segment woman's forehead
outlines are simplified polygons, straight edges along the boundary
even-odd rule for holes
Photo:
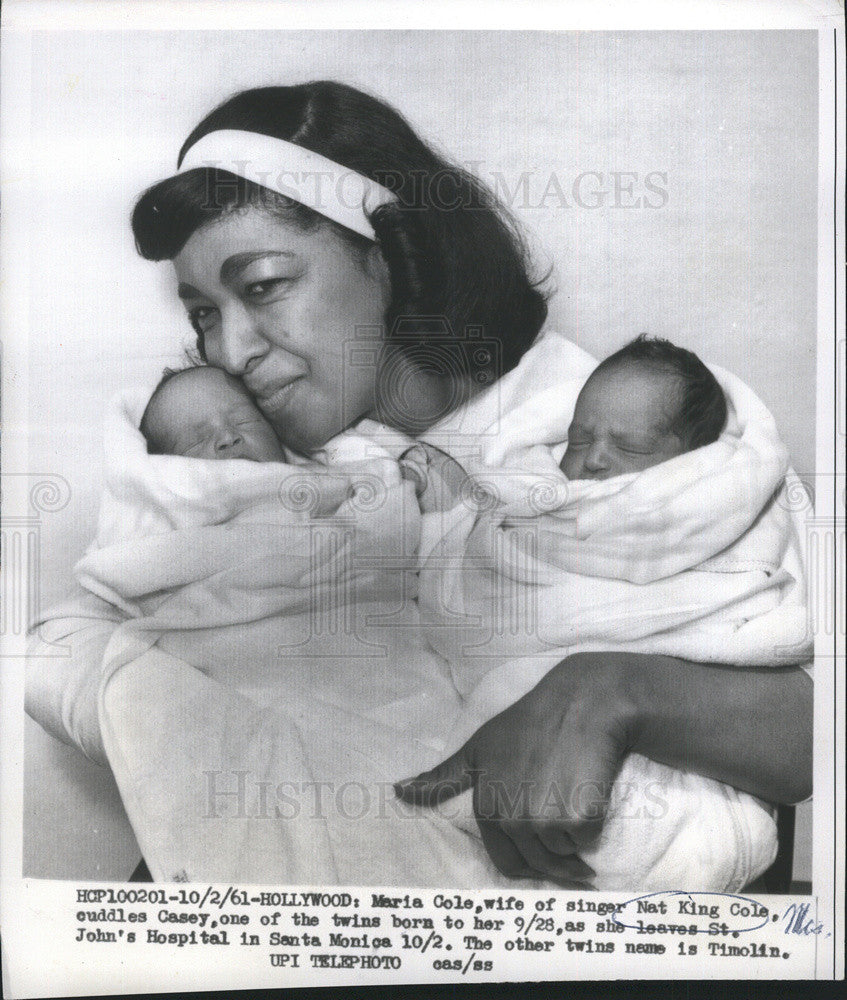
[[[199,228],[191,235],[173,261],[177,274],[189,281],[188,274],[196,272],[206,273],[211,269],[217,272],[219,277],[226,279],[226,270],[221,274],[222,266],[232,258],[239,258],[228,267],[270,254],[290,258],[329,249],[334,240],[328,226],[306,230],[262,209],[250,207],[226,213]]]

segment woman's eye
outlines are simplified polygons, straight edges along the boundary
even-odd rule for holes
[[[217,308],[206,306],[198,306],[188,311],[188,317],[195,331],[201,335],[208,331],[214,323],[214,318],[217,313]]]
[[[248,298],[261,298],[279,289],[284,283],[286,279],[280,278],[274,278],[249,283],[245,289],[245,293]]]
[[[568,440],[568,447],[572,449],[580,449],[588,447],[588,442],[583,441],[579,440]]]

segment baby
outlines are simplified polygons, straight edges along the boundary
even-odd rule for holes
[[[419,576],[418,601],[427,642],[445,658],[474,723],[494,717],[538,684],[552,667],[574,653],[635,654],[732,665],[735,669],[779,666],[779,647],[806,628],[802,581],[783,571],[784,552],[794,543],[783,512],[764,488],[757,495],[763,506],[757,511],[738,487],[766,466],[773,484],[784,465],[771,417],[757,401],[738,395],[744,409],[732,425],[742,433],[719,442],[730,407],[718,380],[695,355],[664,340],[640,337],[595,367],[576,398],[563,391],[549,413],[536,410],[555,446],[515,448],[512,467],[493,471],[483,467],[451,494],[447,477],[441,474],[443,523],[429,533]],[[772,861],[777,831],[767,807],[731,787],[630,754],[615,781],[602,833],[579,854],[595,872],[595,889],[687,887],[733,893],[759,875]],[[449,743],[459,746],[474,729],[464,721]],[[550,819],[557,815],[551,796],[543,805]],[[572,484],[562,490],[555,463]],[[749,446],[763,430],[761,451]],[[568,415],[567,442],[561,440]]]
[[[182,370],[166,372],[150,399],[141,420],[140,429],[147,443],[148,453],[173,455],[207,459],[242,459],[257,462],[285,462],[282,447],[273,429],[256,406],[241,382],[221,369],[208,366],[194,366]]]
[[[674,457],[717,441],[728,418],[725,395],[712,373],[695,354],[665,340],[642,335],[597,365],[579,394],[568,433],[566,450],[559,467],[569,480],[605,480],[619,475],[642,471]],[[447,509],[461,499],[469,502],[473,495],[467,474],[455,460],[431,445],[416,445],[401,456],[402,475],[414,482],[422,514]]]
[[[567,448],[559,467],[570,480],[603,480],[627,473],[642,471],[683,453],[714,442],[719,438],[727,417],[726,399],[715,377],[696,355],[667,341],[643,334],[598,365],[580,392],[568,432]]]

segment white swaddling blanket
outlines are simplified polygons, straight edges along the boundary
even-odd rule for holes
[[[146,395],[129,394],[107,424],[108,473],[97,540],[75,569],[82,585],[130,617],[115,630],[104,655],[98,714],[103,744],[143,854],[156,879],[325,884],[504,885],[471,825],[456,825],[445,815],[402,805],[392,792],[393,782],[436,764],[446,750],[438,734],[462,708],[444,661],[421,641],[415,602],[419,513],[412,485],[402,480],[393,452],[410,444],[396,435],[348,434],[332,443],[333,468],[239,461],[217,462],[149,455],[136,428]]]
[[[419,624],[415,574],[421,519],[410,484],[401,481],[395,458],[409,442],[365,425],[328,448],[333,475],[282,465],[201,461],[148,455],[136,427],[146,395],[137,395],[110,424],[110,468],[100,539],[78,568],[87,586],[132,617],[116,630],[106,654],[99,692],[99,729],[138,840],[155,878],[256,882],[489,886],[513,884],[494,870],[476,833],[467,793],[440,813],[400,805],[389,784],[440,762],[481,721],[525,693],[531,670],[513,678],[519,687],[462,703],[444,659],[427,646]],[[520,366],[426,436],[461,457],[464,449],[488,469],[508,468],[509,456],[562,439],[561,399],[574,397],[594,362],[570,341],[549,332],[527,353]],[[624,850],[624,863],[596,884],[611,888],[729,888],[752,879],[769,859],[726,839],[707,809],[698,817],[703,840],[718,844],[711,857],[699,853],[700,867],[675,867],[647,844],[638,866]],[[93,686],[53,671],[31,684],[37,721],[85,747],[99,742],[83,704]],[[74,729],[57,716],[58,709],[79,721]],[[347,494],[356,481],[359,498]]]
[[[458,496],[423,518],[419,603],[425,634],[451,665],[457,687],[469,701],[462,736],[530,690],[553,665],[572,652],[598,650],[654,653],[737,666],[782,667],[811,657],[800,537],[787,498],[787,456],[769,412],[748,387],[726,372],[714,369],[731,406],[727,429],[718,442],[646,470],[603,481],[567,481],[558,468],[562,447],[515,444],[490,468],[483,449],[462,459],[470,474]],[[630,755],[616,782],[610,810],[597,845],[581,855],[598,873],[597,888],[615,888],[628,878],[653,887],[658,876],[669,884],[691,884],[707,872],[729,892],[766,868],[776,851],[776,833],[770,810],[757,800],[723,784]],[[548,398],[524,441],[562,439],[572,416],[576,388],[560,374],[569,391]],[[554,379],[560,356],[552,350],[536,359]],[[436,440],[447,451],[452,443],[442,434]]]

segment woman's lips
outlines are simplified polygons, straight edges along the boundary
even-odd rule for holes
[[[272,389],[256,395],[256,402],[260,409],[265,415],[276,414],[285,409],[289,403],[298,383],[304,376],[299,376],[277,389]]]

